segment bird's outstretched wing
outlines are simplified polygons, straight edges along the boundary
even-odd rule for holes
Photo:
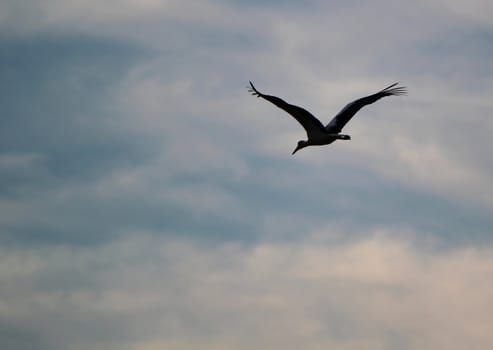
[[[283,100],[278,97],[274,96],[266,95],[259,92],[250,81],[250,87],[248,87],[248,91],[253,95],[264,99],[272,103],[285,111],[295,118],[303,127],[306,131],[308,138],[321,133],[325,134],[326,132],[324,127],[322,123],[315,117],[311,113],[300,107],[293,105],[289,104]]]
[[[345,106],[329,123],[325,128],[329,133],[339,133],[349,120],[363,107],[369,104],[371,104],[384,97],[389,96],[396,96],[405,95],[407,91],[405,87],[394,87],[399,83],[395,83],[374,94],[361,98],[350,103]]]

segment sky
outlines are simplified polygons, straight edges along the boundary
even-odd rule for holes
[[[139,0],[28,0],[0,2],[0,341],[3,350],[160,349],[374,350],[493,349],[493,161],[490,153],[493,148],[493,2],[486,0],[349,1]],[[266,101],[251,96],[246,88],[250,79],[262,93],[275,95],[309,110],[325,124],[347,103],[397,82],[409,89],[406,97],[387,97],[361,110],[343,130],[353,138],[322,147],[308,147],[291,156],[297,142],[307,136],[294,119]]]

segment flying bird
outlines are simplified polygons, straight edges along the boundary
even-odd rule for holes
[[[384,97],[405,95],[407,91],[405,87],[399,86],[395,83],[374,94],[358,99],[348,104],[325,126],[318,119],[305,109],[288,103],[278,97],[260,93],[250,80],[248,90],[253,95],[267,100],[288,113],[298,121],[306,131],[308,140],[299,140],[297,145],[292,153],[293,155],[299,150],[308,146],[321,145],[326,145],[330,144],[336,140],[351,140],[351,135],[341,134],[342,129],[357,112],[364,106],[371,104]]]

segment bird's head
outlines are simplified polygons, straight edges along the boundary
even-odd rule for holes
[[[293,155],[299,150],[307,146],[308,146],[308,142],[303,140],[299,140],[301,141],[298,141],[297,145],[293,152],[292,151],[292,155]]]

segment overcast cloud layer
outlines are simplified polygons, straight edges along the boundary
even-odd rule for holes
[[[493,266],[493,163],[492,159],[493,109],[493,4],[489,1],[421,1],[402,3],[346,1],[342,4],[323,1],[293,2],[204,0],[200,2],[151,0],[89,1],[11,1],[0,3],[0,335],[1,348],[9,349],[371,349],[492,349]],[[309,109],[325,123],[347,103],[398,81],[409,89],[409,96],[386,98],[360,111],[344,130],[353,137],[350,142],[339,141],[327,147],[310,147],[290,156],[298,140],[306,136],[296,121],[265,101],[250,96],[245,87],[251,79],[259,89]]]

